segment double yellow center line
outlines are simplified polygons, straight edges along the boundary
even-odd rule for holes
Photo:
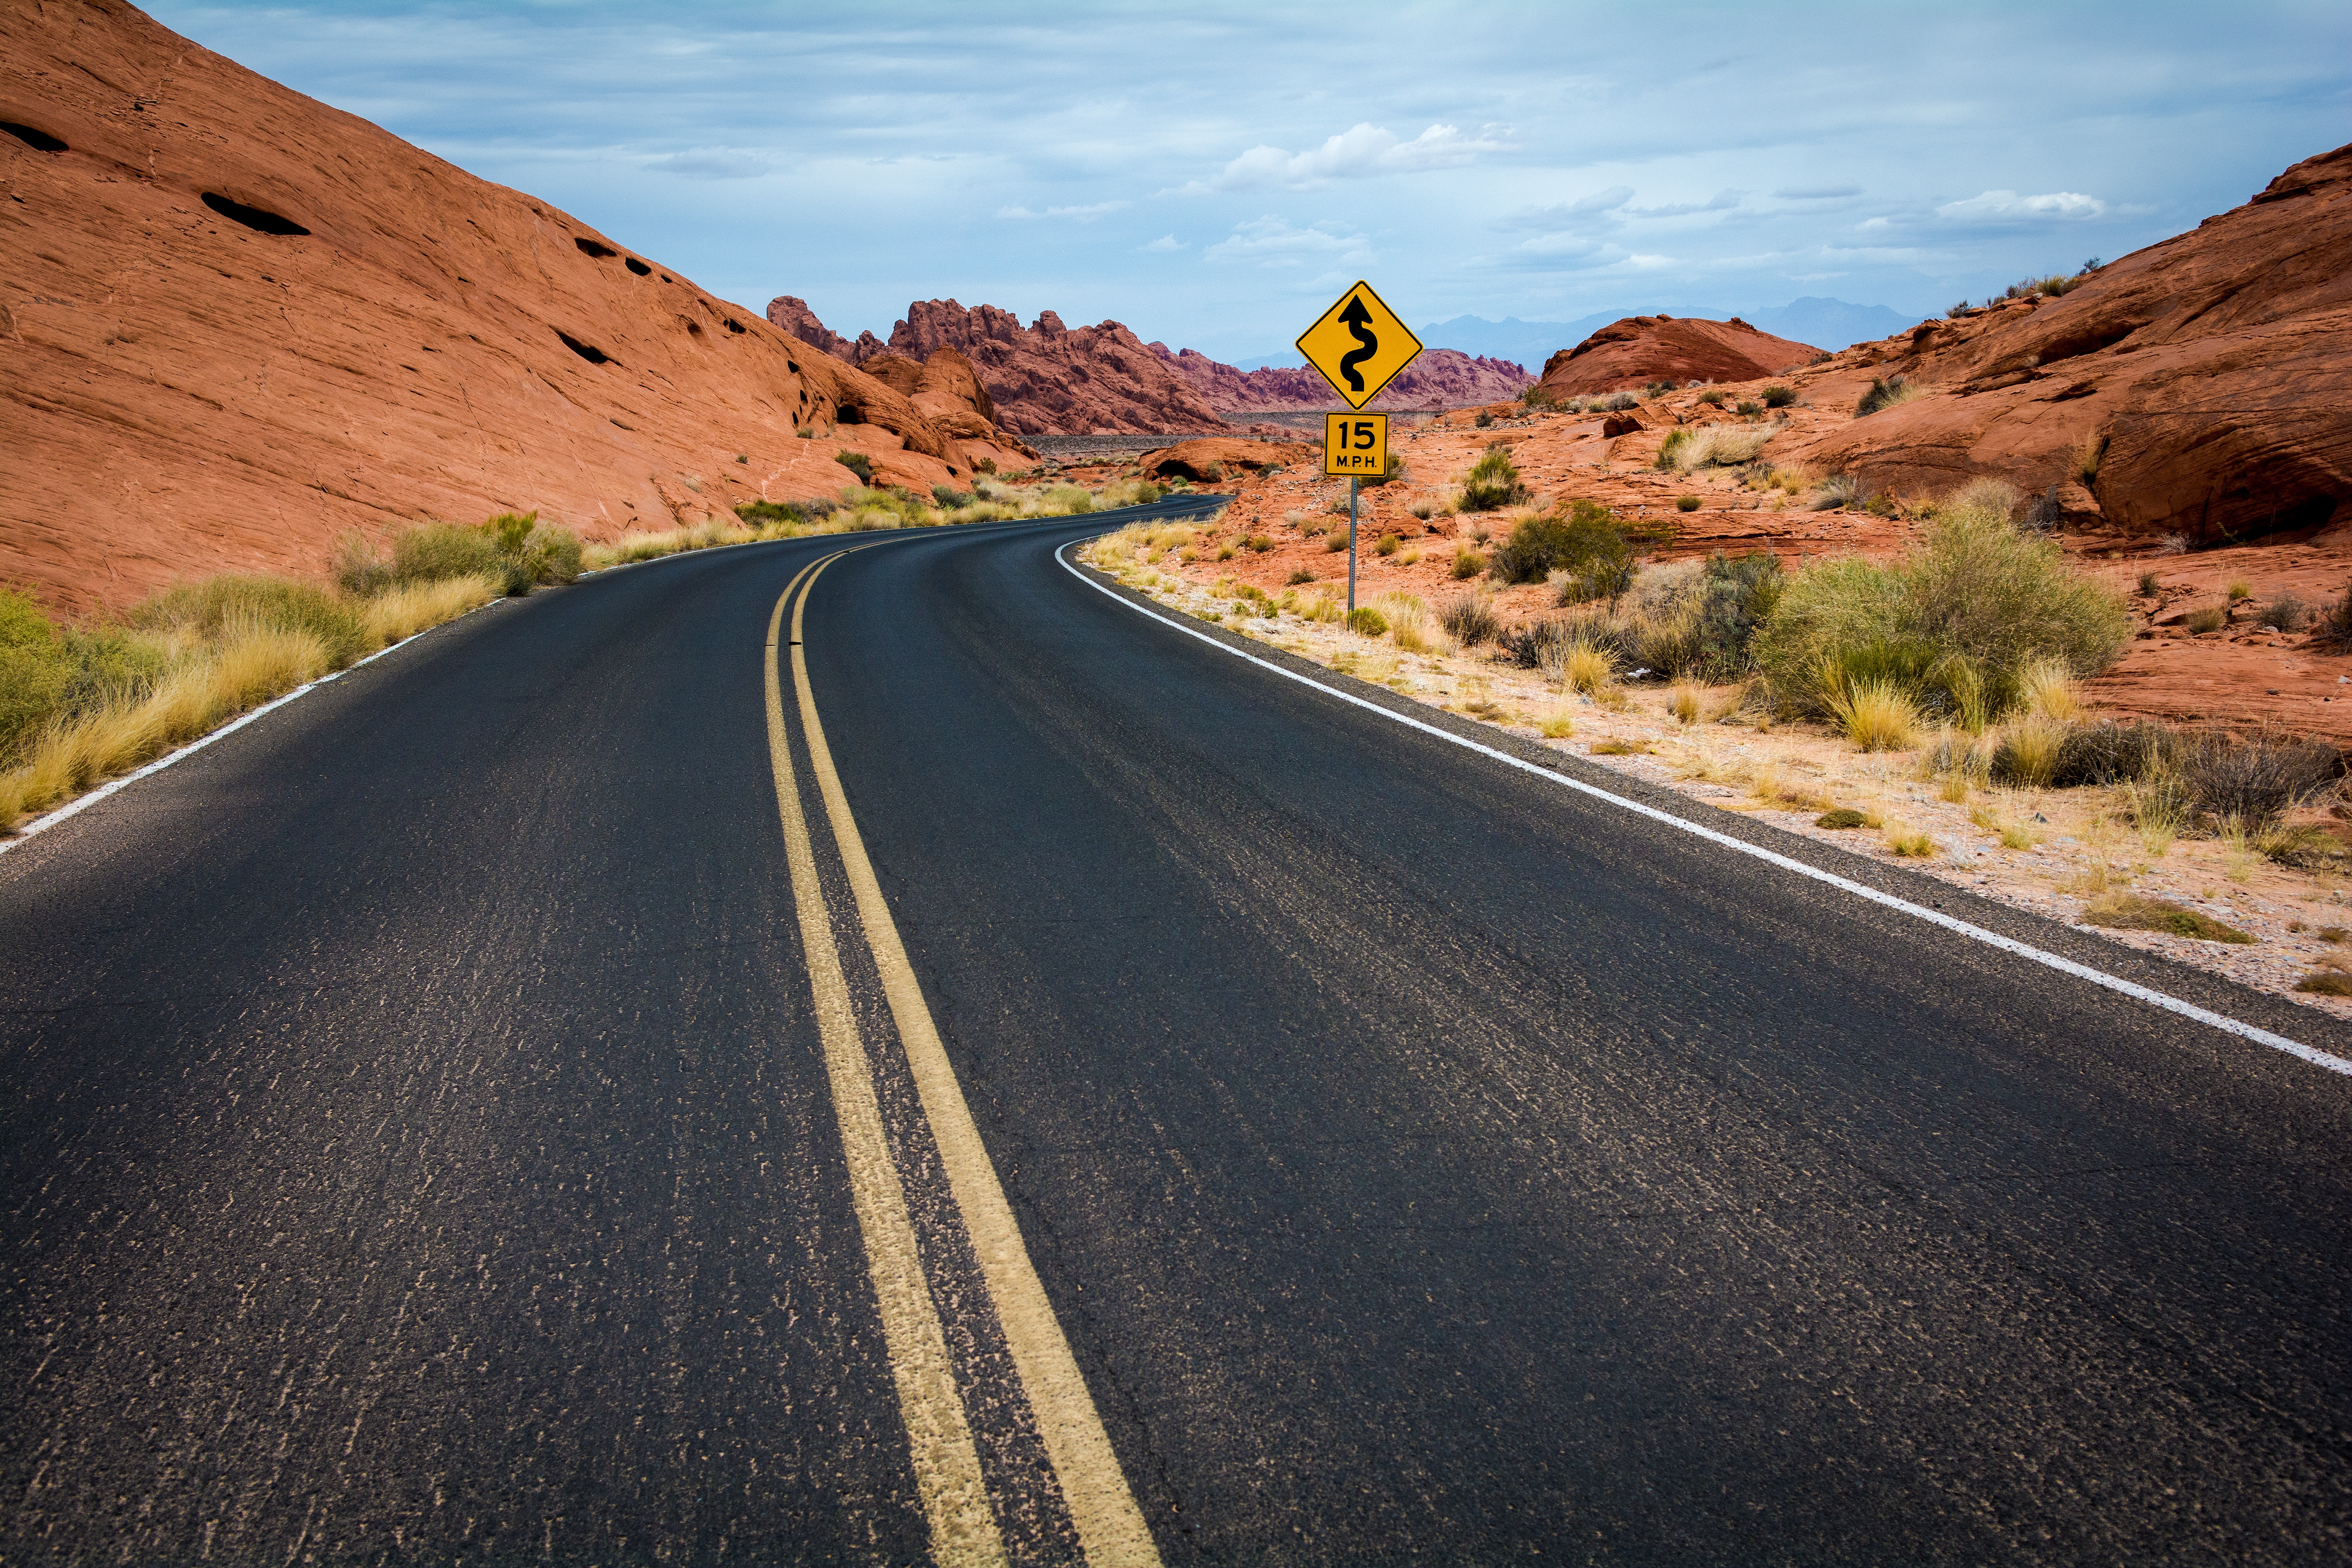
[[[783,713],[779,633],[790,605],[792,672],[810,765],[855,901],[857,930],[873,961],[959,1215],[972,1245],[1012,1360],[1089,1565],[1158,1564],[1160,1557],[1022,1238],[879,888],[828,749],[807,674],[801,634],[807,597],[822,572],[846,551],[803,567],[776,603],[766,635],[766,713],[773,772],[801,934],[860,1230],[937,1562],[995,1565],[1007,1556],[917,1241],[903,1182],[886,1139],[870,1058],[852,1007],[831,914],[820,886]]]

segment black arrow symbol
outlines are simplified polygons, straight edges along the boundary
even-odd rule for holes
[[[1361,393],[1366,384],[1356,367],[1372,356],[1378,350],[1378,338],[1370,328],[1370,316],[1360,296],[1352,296],[1339,320],[1347,325],[1360,346],[1342,357],[1339,362],[1339,369],[1352,391]]]

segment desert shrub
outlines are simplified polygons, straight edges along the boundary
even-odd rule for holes
[[[2262,830],[2330,782],[2341,768],[2339,753],[2325,742],[2273,731],[2259,731],[2242,738],[2215,731],[2190,738],[2180,749],[2175,764],[2199,816],[2235,822],[2249,833]]]
[[[1994,783],[2011,787],[2046,787],[2053,784],[2069,729],[2064,723],[2036,715],[2028,717],[2009,727],[1995,744],[1990,760],[1990,777]]]
[[[2326,605],[2320,613],[2313,632],[2313,645],[2324,651],[2337,653],[2352,652],[2352,587],[2347,587],[2347,594]]]
[[[2027,531],[2050,535],[2059,531],[2062,520],[2058,486],[2053,484],[2042,494],[2035,498],[2027,507],[2018,525]]]
[[[866,454],[845,449],[836,452],[835,461],[856,475],[860,483],[870,488],[875,481],[871,459]]]
[[[1628,626],[1640,669],[1678,679],[1697,673],[1704,661],[1704,638],[1702,619],[1687,603],[1668,613],[1653,616],[1633,616]]]
[[[1393,556],[1400,547],[1401,542],[1400,537],[1391,531],[1381,535],[1374,545],[1375,552],[1383,557]]]
[[[1346,615],[1347,629],[1369,637],[1377,637],[1385,634],[1389,624],[1381,612],[1369,606],[1360,606]]]
[[[1509,447],[1498,442],[1488,447],[1471,469],[1462,485],[1462,506],[1471,511],[1488,511],[1525,502],[1530,494],[1516,467],[1511,463]]]
[[[1286,580],[1289,584],[1295,586],[1316,582],[1315,574],[1310,571],[1302,567],[1294,569]]]
[[[1402,455],[1393,451],[1389,454],[1383,472],[1380,475],[1362,479],[1360,488],[1369,489],[1401,480],[1406,477],[1407,467]]]
[[[1475,578],[1488,568],[1486,557],[1465,546],[1457,546],[1449,569],[1449,574],[1454,581],[1465,581]]]
[[[2252,944],[2257,939],[2213,918],[2169,900],[2120,892],[2096,901],[2080,916],[2084,923],[2109,929],[2148,931],[2185,937],[2237,944]]]
[[[2208,606],[2189,612],[2185,619],[2186,629],[2193,635],[2205,635],[2222,630],[2228,620],[2228,611],[2222,607]]]
[[[2145,597],[2154,597],[2158,595],[2161,585],[2159,574],[2152,570],[2139,574],[2137,584],[2139,595]]]
[[[1701,499],[1694,494],[1676,497],[1675,504],[1677,510],[1687,513],[1696,511],[1701,504]]]
[[[1442,629],[1466,647],[1495,639],[1500,631],[1500,622],[1489,603],[1482,595],[1471,593],[1461,595],[1447,603],[1439,612],[1438,622]]]
[[[1816,510],[1833,510],[1843,506],[1858,505],[1865,499],[1865,489],[1858,477],[1843,473],[1832,473],[1822,479],[1811,504],[1811,509]]]
[[[1655,398],[1675,390],[1675,383],[1669,379],[1657,379],[1646,384],[1644,389],[1644,395],[1651,398]]]
[[[1786,385],[1777,384],[1763,389],[1762,401],[1767,407],[1776,409],[1790,406],[1797,401],[1797,395],[1793,389]]]
[[[1260,533],[1246,536],[1240,541],[1244,547],[1254,552],[1262,553],[1270,552],[1275,547],[1275,542],[1271,536]]]
[[[2076,677],[2095,673],[2111,662],[2129,636],[2128,612],[2105,587],[2074,573],[2055,543],[2022,534],[1989,510],[1954,508],[1938,521],[1921,547],[1898,562],[1882,564],[1853,557],[1830,561],[1799,574],[1787,584],[1754,645],[1757,661],[1782,697],[1815,707],[1844,680],[1865,677],[1899,679],[1931,706],[1965,711],[1971,689],[1988,720],[2018,702],[2024,669],[2037,660],[2054,660]]]
[[[1740,416],[1752,419],[1760,415],[1763,407],[1754,400],[1742,400],[1736,405],[1734,412]]]
[[[2255,618],[2257,624],[2283,633],[2291,633],[2300,628],[2308,617],[2309,612],[2300,599],[2290,592],[2282,592],[2278,596],[2257,611]]]
[[[1787,581],[1779,558],[1768,552],[1754,552],[1731,559],[1717,552],[1707,559],[1696,608],[1700,625],[1702,665],[1709,680],[1720,683],[1745,678],[1751,667],[1749,647],[1756,631],[1768,619]]]
[[[1827,695],[1830,714],[1851,743],[1863,752],[1908,749],[1915,742],[1920,717],[1909,689],[1899,681],[1889,679],[1864,679],[1846,682]]]
[[[1721,388],[1711,388],[1701,393],[1697,401],[1708,406],[1719,409],[1726,400],[1727,395]]]
[[[480,576],[504,583],[507,568],[496,539],[484,531],[456,524],[435,522],[398,530],[392,535],[388,578],[392,584],[438,581],[462,576]]]
[[[1425,602],[1416,595],[1399,591],[1381,595],[1375,602],[1377,610],[1387,621],[1389,630],[1397,647],[1405,652],[1426,653],[1433,649],[1429,634],[1431,622]]]
[[[2128,722],[2103,722],[2073,726],[2063,734],[2047,782],[2061,788],[2134,783],[2171,768],[2183,749],[2181,733],[2163,724],[2143,721]]]
[[[1633,575],[1633,553],[1619,519],[1612,510],[1588,500],[1577,500],[1549,513],[1531,514],[1517,520],[1507,542],[1495,551],[1489,569],[1504,583],[1538,581],[1556,569],[1570,573],[1580,585],[1580,598],[1617,597],[1625,593]]]
[[[1640,399],[1629,392],[1620,392],[1596,400],[1591,406],[1593,411],[1607,412],[1622,412],[1633,409],[1640,405]]]
[[[940,484],[931,487],[931,494],[935,502],[943,509],[952,510],[972,504],[975,498],[971,494],[958,491],[950,485]]]
[[[1482,409],[1474,418],[1474,426],[1481,429],[1489,427],[1494,424],[1493,415]]]
[[[1890,407],[1896,406],[1926,395],[1926,388],[1904,376],[1899,374],[1886,378],[1874,378],[1871,386],[1856,404],[1855,417],[1864,417]]]
[[[126,619],[140,630],[183,634],[218,642],[232,633],[252,631],[315,637],[331,668],[341,668],[369,650],[370,639],[363,619],[352,606],[310,584],[258,576],[223,575],[166,591],[136,605]]]

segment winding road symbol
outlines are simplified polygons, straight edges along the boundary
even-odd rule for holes
[[[1358,366],[1376,354],[1380,341],[1370,327],[1371,315],[1360,297],[1351,294],[1339,320],[1348,326],[1360,346],[1339,359],[1339,369],[1350,390],[1360,393],[1364,392],[1364,380]]]
[[[1366,282],[1355,282],[1296,342],[1300,351],[1351,408],[1360,410],[1422,351],[1422,343]]]

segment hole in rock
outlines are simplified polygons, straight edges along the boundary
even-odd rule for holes
[[[239,203],[214,193],[205,193],[202,197],[204,204],[216,214],[257,232],[280,237],[309,236],[312,231],[295,221],[267,210]]]
[[[625,258],[625,265],[629,271],[637,276],[643,277],[650,275],[652,269],[648,265],[635,258]]]
[[[562,342],[576,354],[593,363],[601,364],[611,363],[611,356],[595,347],[582,342],[557,328],[556,334]]]
[[[37,151],[47,153],[68,151],[68,143],[64,141],[31,126],[9,121],[0,121],[0,129]]]
[[[746,328],[734,319],[730,318],[725,320],[725,325],[731,333],[741,334],[747,331]]]
[[[856,407],[844,404],[838,410],[835,418],[836,424],[848,425],[863,423],[862,416]]]
[[[599,242],[584,237],[575,237],[574,243],[577,248],[592,258],[607,258],[616,256],[618,252],[613,248]]]

